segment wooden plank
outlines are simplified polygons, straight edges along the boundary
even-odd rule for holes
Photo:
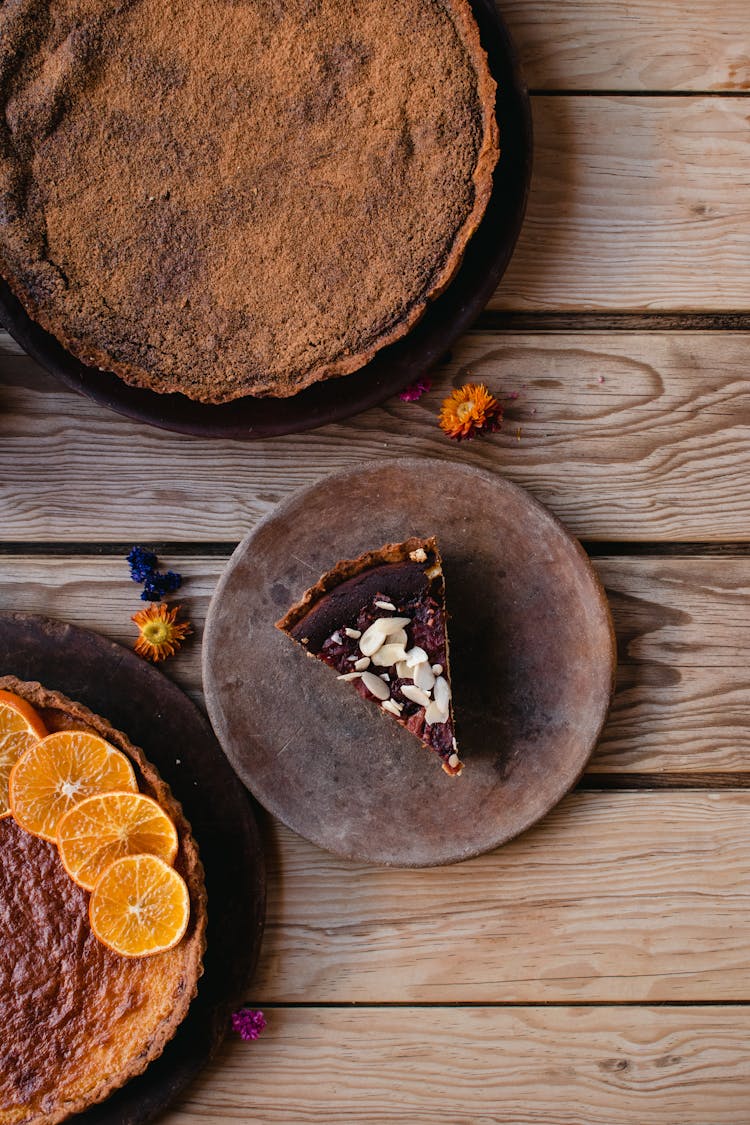
[[[347,422],[305,434],[255,444],[191,439],[129,422],[62,388],[4,338],[0,368],[0,539],[10,541],[237,540],[280,500],[327,473],[362,462],[400,455],[419,455],[461,460],[502,473],[547,503],[578,536],[607,540],[747,540],[750,536],[750,395],[746,371],[750,332],[535,333],[472,332],[466,335],[434,378],[434,390],[415,405],[392,400]],[[435,422],[443,395],[468,378],[483,379],[498,396],[512,396],[503,433],[457,446],[442,435]]]
[[[597,772],[703,771],[730,772],[750,769],[750,676],[746,656],[750,642],[750,558],[694,559],[612,558],[596,560],[595,565],[608,591],[618,637],[618,674],[617,689],[610,717],[591,769]]]
[[[542,97],[533,98],[535,137],[534,180],[524,229],[513,260],[490,305],[498,309],[567,310],[738,310],[750,307],[750,173],[748,169],[748,104],[744,98]]]
[[[609,1008],[429,1009],[271,1010],[267,1032],[255,1043],[230,1042],[173,1111],[163,1118],[164,1125],[207,1125],[231,1120],[251,1125],[292,1122],[296,1125],[382,1125],[397,1122],[461,1125],[657,1125],[746,1125],[750,1085],[750,1015],[746,1009],[711,1007],[694,1008]]]
[[[750,559],[725,557],[663,559],[629,557],[595,559],[595,565],[608,591],[619,642],[618,686],[610,718],[589,770],[595,774],[703,774],[735,776],[750,771],[750,678],[746,657],[750,641]],[[139,606],[139,589],[129,581],[124,557],[88,557],[0,556],[0,607],[62,617],[103,633],[126,645],[132,645],[136,630],[129,617]],[[201,704],[200,643],[208,601],[226,561],[220,557],[193,556],[186,558],[166,555],[162,564],[180,570],[185,580],[181,596],[195,628],[194,636],[164,670]]]
[[[750,51],[745,0],[724,0],[719,4],[706,0],[613,0],[605,5],[595,0],[498,0],[498,5],[513,34],[530,88],[544,90],[640,90],[729,91],[750,89]]]
[[[750,793],[724,790],[716,793],[582,792],[569,797],[537,827],[499,850],[449,869],[405,871],[367,867],[330,856],[265,817],[270,877],[266,935],[253,993],[257,1003],[385,1002],[634,1002],[750,1000],[750,950],[747,939],[750,922]]]

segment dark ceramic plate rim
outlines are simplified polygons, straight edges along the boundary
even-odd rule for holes
[[[232,788],[233,827],[241,832],[236,854],[243,857],[246,893],[233,899],[216,892],[226,890],[211,879],[217,862],[206,864],[206,879],[210,893],[213,885],[213,917],[221,916],[223,925],[228,917],[232,926],[247,927],[242,931],[247,939],[243,959],[233,960],[222,978],[218,962],[207,953],[198,993],[173,1039],[167,1044],[161,1056],[153,1061],[142,1074],[133,1077],[106,1099],[69,1119],[82,1125],[143,1125],[160,1113],[185,1089],[216,1053],[228,1030],[229,1015],[244,999],[257,964],[265,919],[266,874],[263,848],[258,826],[246,791],[235,776],[205,716],[177,685],[128,650],[95,632],[65,622],[27,613],[0,613],[0,630],[6,622],[21,629],[25,626],[52,632],[56,644],[65,645],[70,634],[90,640],[105,667],[111,660],[119,667],[129,663],[141,676],[157,676],[162,680],[161,699],[167,698],[167,708],[174,706],[190,713],[190,726],[200,728],[205,741],[201,745],[214,747],[223,785]],[[59,690],[103,715],[84,690],[77,693],[66,688],[66,677],[76,676],[76,662],[74,658],[56,683],[34,673],[34,666],[44,671],[45,652],[25,651],[21,659],[27,662],[26,675],[18,678],[39,679],[45,687]],[[159,762],[159,770],[178,799],[184,803],[192,773],[188,751],[182,748],[183,775],[177,778]],[[195,836],[205,861],[205,844],[210,828],[208,823],[197,828]],[[0,668],[0,674],[18,674],[18,668]],[[209,893],[209,935],[211,931],[212,894]],[[192,814],[190,818],[195,829],[197,818]],[[246,930],[253,919],[254,932]]]
[[[101,405],[134,420],[183,434],[248,440],[299,432],[343,419],[382,402],[432,368],[482,311],[506,270],[523,223],[531,175],[532,131],[529,98],[510,35],[492,0],[470,0],[498,87],[496,109],[500,130],[501,155],[495,173],[493,191],[483,221],[468,246],[461,265],[449,288],[429,306],[423,317],[403,339],[380,351],[368,365],[351,375],[324,381],[289,399],[258,399],[246,397],[221,405],[198,404],[179,394],[161,394],[128,385],[112,373],[85,366],[30,318],[5,281],[0,278],[0,320],[23,350],[64,384]]]
[[[522,826],[505,832],[500,831],[493,842],[466,851],[452,858],[438,857],[434,861],[419,863],[385,863],[335,847],[322,839],[301,832],[299,828],[285,819],[283,808],[255,791],[241,778],[260,805],[290,829],[324,850],[352,861],[372,863],[377,866],[411,869],[445,866],[475,858],[509,842],[524,833],[547,816],[579,782],[599,741],[607,719],[616,687],[617,657],[617,643],[609,604],[604,587],[590,559],[578,539],[569,531],[558,517],[525,489],[499,474],[476,466],[431,458],[413,457],[388,458],[388,465],[406,470],[418,463],[422,467],[431,467],[437,475],[448,466],[456,464],[486,478],[489,483],[501,482],[503,487],[518,494],[530,508],[538,512],[569,541],[584,570],[592,582],[592,589],[597,605],[609,627],[609,693],[599,722],[583,754],[579,769],[571,775],[563,774],[561,784],[550,796],[540,812]],[[268,524],[286,516],[303,495],[324,483],[328,486],[350,479],[353,473],[362,474],[382,468],[383,461],[374,461],[328,475],[291,495],[246,534],[226,564],[210,602],[205,624],[201,659],[202,677],[208,713],[217,738],[222,743],[222,715],[212,701],[212,692],[209,688],[213,624],[217,606],[230,579],[234,560],[246,551],[254,538]]]

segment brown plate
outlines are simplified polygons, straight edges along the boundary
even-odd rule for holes
[[[227,763],[205,718],[185,695],[154,667],[120,646],[92,632],[60,622],[25,614],[0,615],[0,675],[11,673],[24,680],[35,680],[80,702],[108,720],[142,748],[181,803],[194,832],[205,871],[208,900],[207,949],[197,995],[176,1034],[156,1061],[105,1100],[72,1119],[83,1125],[141,1125],[159,1113],[172,1101],[213,1055],[226,1034],[230,1012],[246,997],[259,952],[265,911],[265,870],[262,846],[249,799]]]
[[[523,490],[486,471],[441,461],[403,458],[330,476],[290,499],[264,521],[236,548],[210,605],[203,650],[203,676],[209,715],[227,756],[256,799],[292,829],[325,848],[351,858],[389,865],[424,866],[454,862],[487,851],[517,835],[547,813],[578,779],[598,739],[611,699],[616,657],[613,630],[605,595],[582,548],[550,513]],[[273,624],[317,577],[339,560],[411,535],[425,537],[437,534],[445,566],[457,728],[464,772],[452,780],[415,739],[277,630]]]
[[[470,0],[497,87],[496,112],[500,128],[501,155],[495,172],[493,191],[484,218],[468,246],[460,269],[445,292],[430,304],[424,316],[405,337],[379,352],[371,362],[352,375],[323,381],[288,399],[246,397],[220,405],[201,404],[179,394],[162,394],[129,385],[115,375],[82,364],[30,318],[4,282],[0,278],[0,321],[25,351],[68,386],[104,406],[129,417],[165,429],[205,437],[219,437],[249,440],[303,431],[349,417],[387,399],[438,363],[456,340],[477,317],[497,287],[510,260],[523,222],[531,174],[532,132],[529,98],[510,36],[493,0]]]

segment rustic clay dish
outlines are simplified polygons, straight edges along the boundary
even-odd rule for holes
[[[584,551],[551,514],[525,492],[498,476],[471,467],[430,460],[403,459],[346,471],[300,492],[263,521],[235,551],[211,602],[203,649],[203,678],[210,717],[228,758],[259,801],[292,829],[321,846],[348,857],[383,864],[423,866],[455,862],[494,848],[530,826],[554,806],[578,779],[598,739],[611,699],[616,657],[611,621],[605,596]],[[448,778],[413,737],[337,680],[329,668],[310,658],[274,627],[274,623],[317,577],[338,561],[390,541],[437,534],[444,560],[458,735],[465,768],[460,778]]]
[[[25,614],[1,614],[0,619],[0,674],[12,673],[24,680],[37,681],[82,703],[123,731],[146,753],[181,804],[191,824],[205,870],[208,899],[208,925],[204,972],[186,1017],[158,1060],[104,1101],[75,1116],[75,1121],[89,1125],[142,1125],[164,1110],[213,1055],[227,1032],[230,1012],[246,998],[259,951],[265,910],[265,868],[261,841],[247,794],[232,773],[204,717],[180,689],[142,659],[97,634],[63,623]]]

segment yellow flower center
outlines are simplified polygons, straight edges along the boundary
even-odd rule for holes
[[[142,628],[142,635],[147,642],[154,645],[162,644],[170,639],[172,630],[169,622],[162,619],[157,619],[147,622]]]
[[[459,404],[457,411],[457,415],[460,422],[462,423],[471,418],[476,408],[476,405],[473,399],[468,399]]]

